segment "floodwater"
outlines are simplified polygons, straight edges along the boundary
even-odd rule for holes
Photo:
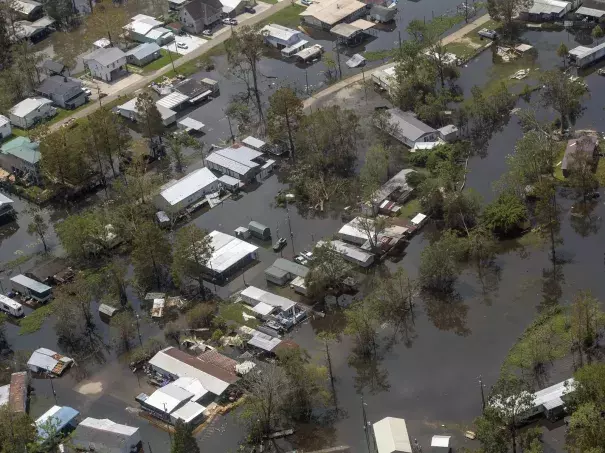
[[[308,438],[321,439],[327,445],[349,444],[356,451],[365,451],[366,440],[364,436],[360,395],[364,394],[368,419],[373,422],[387,416],[403,417],[408,421],[410,434],[426,449],[433,434],[455,433],[455,445],[461,445],[460,431],[480,413],[481,401],[478,379],[480,374],[488,389],[497,379],[501,363],[510,347],[546,302],[568,303],[578,289],[590,289],[600,300],[605,300],[605,288],[597,284],[601,277],[605,247],[600,231],[605,208],[599,199],[588,219],[571,216],[573,201],[561,193],[563,216],[561,232],[563,242],[556,253],[562,258],[557,279],[548,278],[552,266],[547,251],[511,243],[495,262],[499,270],[487,280],[480,281],[472,271],[463,272],[456,287],[458,297],[446,302],[419,298],[415,312],[415,324],[407,342],[399,341],[390,347],[382,347],[377,361],[369,363],[354,356],[352,340],[344,337],[330,347],[340,412],[335,422]],[[229,199],[212,210],[194,215],[192,222],[207,230],[218,229],[228,233],[252,220],[260,221],[290,240],[282,255],[288,257],[335,233],[342,223],[340,216],[303,214],[295,206],[287,210],[274,206],[276,192],[287,187],[274,175],[234,200]],[[74,372],[54,381],[59,404],[72,404],[86,415],[109,418],[143,427],[143,437],[157,451],[168,451],[169,441],[167,435],[124,409],[135,405],[133,397],[145,388],[123,364],[110,354],[105,365],[91,365],[92,374],[88,380],[76,382]],[[470,160],[467,186],[478,191],[488,203],[495,195],[492,185],[506,169],[505,157],[521,134],[517,119],[513,117],[493,138],[486,156]],[[215,77],[221,84],[221,96],[207,104],[185,112],[209,125],[204,141],[217,144],[229,137],[229,127],[222,111],[232,96],[242,91],[243,85],[225,77],[228,72],[224,59],[217,58],[217,71],[194,75]],[[40,251],[42,246],[27,234],[26,204],[17,199],[15,205],[20,215],[17,223],[0,227],[0,261],[11,261],[22,251]],[[551,68],[560,63],[554,52],[561,41],[571,47],[587,38],[561,32],[526,31],[522,37],[538,49],[538,58],[527,67]],[[261,72],[268,77],[261,81],[265,101],[277,86],[293,84],[303,91],[306,73],[295,65],[267,57],[261,63]],[[200,443],[210,451],[234,451],[238,440],[244,436],[233,414],[214,421],[210,429],[200,436]],[[592,93],[575,127],[600,129],[604,117],[602,87],[605,81],[594,73],[585,78]],[[457,0],[425,0],[418,2],[401,2],[397,28],[403,32],[409,20],[443,13],[454,8]],[[316,332],[341,324],[339,315],[330,315],[323,319],[308,322],[293,334],[294,339],[319,361],[323,361],[323,346],[316,341]],[[493,55],[486,51],[462,69],[461,86],[467,95],[472,86],[488,84],[493,76]],[[40,346],[57,347],[52,318],[35,334],[20,337],[15,326],[7,325],[7,333],[15,349],[30,350]],[[263,271],[277,255],[267,243],[260,245],[260,262],[218,291],[221,296],[248,283],[263,285]],[[415,277],[420,254],[429,239],[426,233],[417,235],[406,248],[406,254],[399,264]],[[54,402],[49,381],[36,379],[32,411],[35,417]],[[397,39],[397,32],[382,32],[366,46],[369,51],[392,47]],[[323,83],[322,62],[307,67],[308,84],[315,90]],[[553,119],[553,114],[539,107],[539,92],[533,94],[529,104],[519,100],[518,107],[535,107],[540,118]],[[158,327],[144,319],[141,325],[143,339],[159,333]],[[552,432],[546,435],[545,441],[550,451],[562,451]],[[101,337],[107,341],[109,337],[108,325],[96,319]],[[567,376],[568,370],[553,370],[550,380],[556,381]],[[65,216],[65,212],[48,212],[53,222]],[[343,77],[350,74],[342,59]],[[55,248],[57,240],[51,232],[50,243]],[[305,439],[296,439],[299,445],[305,447]],[[191,168],[199,165],[192,156]]]

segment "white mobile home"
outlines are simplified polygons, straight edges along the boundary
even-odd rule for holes
[[[253,286],[249,286],[240,293],[242,300],[249,305],[253,307],[260,303],[262,303],[287,311],[297,304],[295,302],[289,299],[269,292]]]
[[[213,251],[212,255],[206,266],[206,271],[217,278],[222,281],[257,258],[257,253],[258,247],[227,234],[217,231],[212,231],[209,235],[211,239],[211,244]]]
[[[118,453],[130,453],[139,451],[142,446],[142,440],[138,427],[133,427],[116,423],[109,419],[99,419],[88,417],[81,422],[76,428],[70,441],[77,450]]]
[[[156,209],[165,211],[170,214],[176,214],[189,207],[204,198],[207,194],[216,192],[219,188],[219,179],[208,169],[204,167],[193,172],[178,180],[171,181],[162,187],[160,194],[156,197],[155,201]]]
[[[74,361],[70,358],[62,355],[46,348],[39,348],[33,352],[27,363],[28,369],[33,372],[45,373],[49,373],[56,376],[61,376],[65,370],[71,366]]]
[[[364,251],[354,246],[338,240],[335,240],[330,243],[334,249],[334,251],[342,255],[345,260],[363,267],[369,267],[374,262],[375,256],[372,254]],[[320,247],[324,245],[328,245],[329,244],[323,241],[319,241],[316,245]]]
[[[265,42],[269,45],[278,49],[282,49],[293,45],[302,39],[302,32],[282,26],[278,24],[268,24],[261,29],[260,33],[264,38]]]
[[[24,312],[21,304],[8,297],[4,295],[0,294],[0,311],[4,312],[10,315],[15,317],[19,317],[23,316]]]
[[[42,303],[47,302],[51,297],[52,288],[46,285],[21,274],[10,278],[12,289],[27,297],[30,297],[35,300]]]

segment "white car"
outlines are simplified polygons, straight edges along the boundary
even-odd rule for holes
[[[207,36],[212,36],[212,31],[208,29],[204,29],[206,30],[203,30],[202,35]]]
[[[184,49],[188,49],[188,45],[184,43],[180,42],[179,41],[176,45],[177,48]]]
[[[226,25],[237,25],[238,23],[236,19],[227,18],[223,18],[225,19],[222,19],[222,23]]]

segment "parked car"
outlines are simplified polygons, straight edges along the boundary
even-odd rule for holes
[[[299,264],[303,265],[307,265],[308,264],[308,260],[304,257],[302,255],[298,255],[294,257],[294,261]]]
[[[85,94],[87,96],[91,96],[92,92],[90,88],[83,88],[83,90],[82,90]]]
[[[184,49],[188,49],[188,45],[182,42],[178,42],[176,45],[177,48]]]
[[[204,29],[206,30],[203,30],[202,35],[207,36],[212,36],[212,31],[208,29]]]
[[[309,261],[311,261],[313,258],[313,253],[309,251],[305,250],[306,251],[301,252],[301,255]]]
[[[223,18],[225,19],[222,19],[223,24],[228,25],[237,25],[238,23],[239,22],[235,19],[227,18]]]
[[[310,6],[312,3],[312,1],[310,0],[301,0],[301,4],[305,6]]]
[[[274,251],[277,252],[284,248],[286,246],[287,242],[288,241],[284,238],[278,238],[276,242],[272,246]]]
[[[256,11],[253,7],[249,6],[245,6],[244,11],[251,14],[255,14],[256,12]]]
[[[494,40],[495,39],[497,39],[498,35],[499,34],[495,31],[490,29],[483,28],[485,29],[481,29],[478,33],[481,37],[483,37]]]

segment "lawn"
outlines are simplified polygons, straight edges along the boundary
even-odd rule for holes
[[[384,60],[395,56],[398,49],[394,48],[395,49],[387,49],[372,51],[366,51],[362,53],[362,56],[369,62]]]
[[[75,109],[69,110],[63,109],[56,106],[57,114],[42,124],[44,124],[49,126],[55,123],[71,116],[76,112],[85,108],[89,106],[91,102],[88,102]],[[25,130],[15,127],[12,130],[13,135],[18,136],[29,136],[32,129],[28,130]]]
[[[269,4],[277,4],[278,2],[278,0],[260,0],[263,2]]]
[[[596,171],[596,175],[598,180],[601,187],[605,187],[605,159],[603,158],[599,158],[599,159]]]
[[[176,72],[172,70],[154,80],[156,82],[160,82],[166,77],[171,78],[178,74],[189,76],[201,70],[206,64],[211,62],[211,58],[226,54],[226,48],[224,43],[221,43],[212,48],[200,56],[177,67]]]
[[[19,335],[25,335],[33,333],[39,330],[45,322],[47,318],[51,316],[54,310],[54,305],[50,302],[45,305],[37,309],[33,312],[22,319],[19,324],[20,326]]]
[[[564,142],[557,145],[561,148],[560,149],[555,160],[554,176],[557,180],[561,181],[565,181],[565,177],[563,176],[562,171],[561,165],[565,152],[566,146],[566,142]]]
[[[175,61],[182,56],[177,53],[170,52],[165,49],[161,49],[162,57],[150,63],[142,68],[142,73],[145,74],[155,71],[162,68],[167,65],[171,64],[171,60],[170,58],[172,54],[172,61]]]
[[[399,213],[399,217],[409,219],[411,220],[415,215],[421,212],[420,202],[419,199],[412,199],[403,205]]]
[[[464,42],[452,42],[454,43],[447,44],[446,47],[447,52],[450,52],[456,55],[459,59],[464,60],[470,59],[479,50],[475,48],[468,44]]]
[[[243,313],[247,313],[246,314],[254,317],[255,313],[248,309],[244,304],[240,303],[224,303],[220,305],[218,315],[228,322],[230,321],[239,325],[245,325],[249,327],[254,328],[259,325],[259,321],[255,319],[244,319]]]
[[[300,18],[299,14],[305,10],[305,7],[297,4],[293,4],[275,13],[259,23],[259,26],[262,27],[270,23],[274,23],[291,28],[296,29],[300,24]]]

